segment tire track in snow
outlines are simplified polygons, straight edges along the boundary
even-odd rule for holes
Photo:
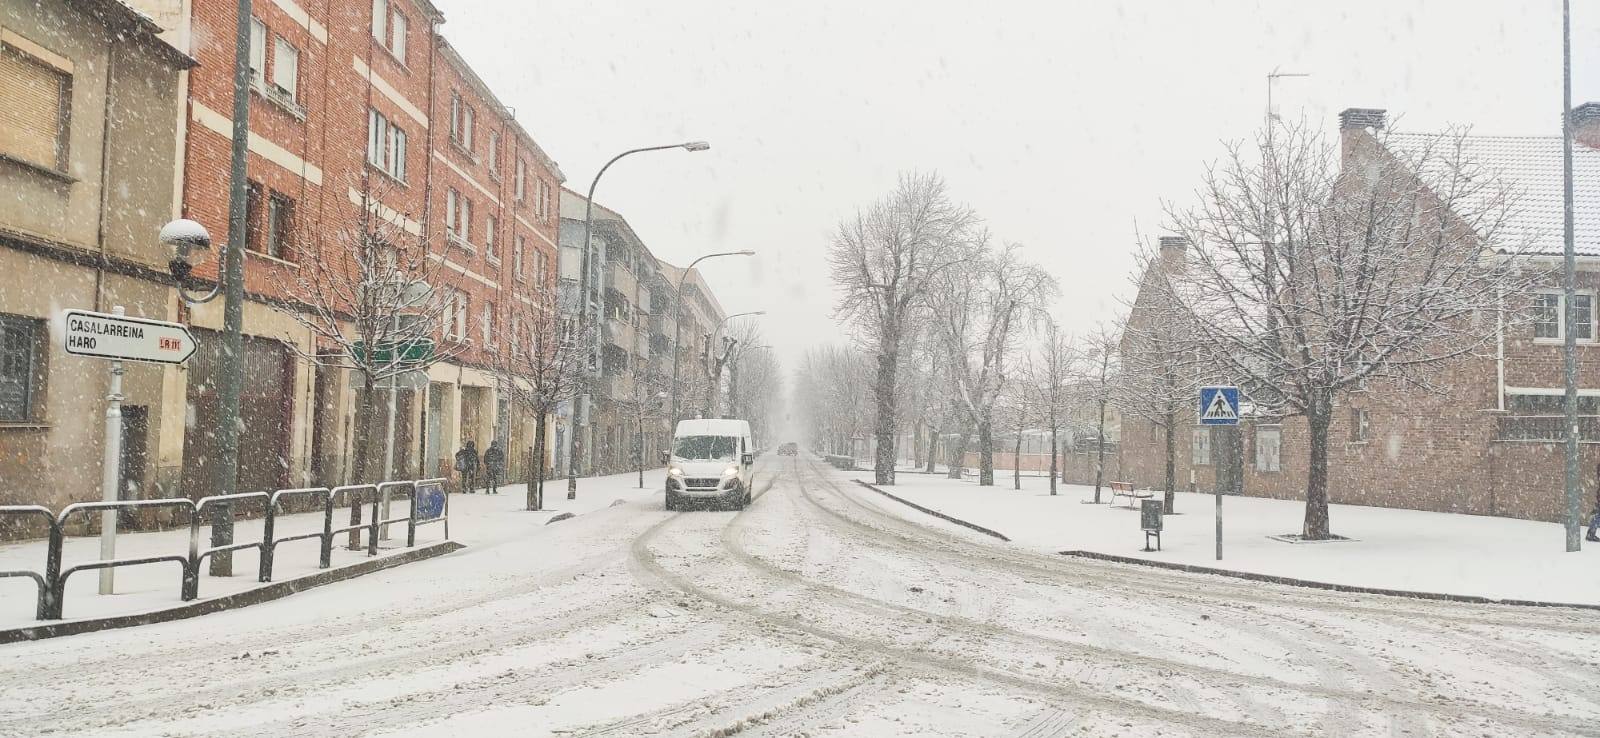
[[[1260,725],[1193,714],[1132,699],[1103,695],[1097,690],[1084,690],[1022,676],[952,658],[856,636],[765,610],[699,586],[667,570],[650,550],[650,542],[680,517],[662,521],[639,537],[631,548],[631,562],[641,580],[664,591],[686,594],[710,603],[730,612],[725,621],[736,624],[754,625],[751,620],[767,625],[760,631],[770,634],[794,631],[833,643],[855,652],[866,652],[891,659],[901,666],[913,666],[947,675],[989,683],[1002,688],[1015,689],[1112,713],[1132,714],[1153,720],[1203,729],[1225,735],[1282,735],[1277,731]]]

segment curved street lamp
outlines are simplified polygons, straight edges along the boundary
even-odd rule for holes
[[[690,262],[679,275],[675,295],[673,357],[673,371],[671,417],[674,430],[680,418],[680,369],[681,315],[683,304],[683,289],[687,277],[698,263],[707,259],[725,256],[754,256],[756,251],[747,249],[742,251],[720,252],[703,255]]]
[[[591,286],[589,282],[592,240],[592,217],[594,193],[601,178],[608,169],[619,160],[630,155],[643,152],[674,149],[696,152],[708,150],[711,146],[706,141],[690,141],[680,143],[636,148],[622,152],[613,157],[602,166],[593,179],[587,193],[584,223],[584,236],[580,261],[579,297],[580,303],[578,327],[580,337],[589,324],[589,314]],[[568,499],[575,499],[577,483],[578,453],[580,449],[580,435],[578,431],[579,405],[585,398],[581,396],[573,400],[572,429],[568,460]]]

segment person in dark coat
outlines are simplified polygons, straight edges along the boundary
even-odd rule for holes
[[[475,492],[477,474],[479,467],[479,457],[474,441],[468,440],[465,445],[455,456],[455,468],[462,476],[463,489],[468,493]]]
[[[1595,506],[1592,515],[1586,535],[1586,540],[1593,542],[1600,542],[1600,524],[1600,464],[1597,464],[1597,480]]]
[[[505,455],[497,440],[491,440],[490,446],[483,452],[483,464],[487,479],[486,494],[498,494],[498,485],[503,476],[505,469]]]

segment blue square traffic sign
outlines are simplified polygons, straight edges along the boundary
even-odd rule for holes
[[[1239,405],[1239,389],[1235,386],[1209,386],[1200,388],[1199,399],[1199,421],[1201,425],[1238,425],[1240,416]]]

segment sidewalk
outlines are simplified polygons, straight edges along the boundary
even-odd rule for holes
[[[503,486],[500,495],[458,494],[450,495],[450,539],[472,547],[537,533],[552,518],[563,513],[581,514],[609,506],[619,499],[632,500],[658,493],[664,483],[662,469],[646,470],[644,490],[637,488],[637,473],[580,479],[577,500],[566,500],[566,479],[545,482],[545,511],[525,511],[525,484]],[[114,595],[98,595],[98,571],[77,572],[67,581],[63,609],[64,620],[137,614],[179,606],[180,568],[172,562],[117,568]],[[122,534],[116,538],[116,558],[188,553],[188,527],[174,530]],[[36,584],[27,578],[0,578],[0,629],[35,625]],[[256,550],[235,552],[232,577],[218,578],[202,573],[199,586],[200,601],[263,587],[257,580],[259,558]],[[281,582],[318,572],[319,541],[310,539],[279,544],[275,555],[274,582]],[[0,570],[25,569],[43,572],[47,545],[43,538],[0,545]],[[99,536],[68,537],[63,544],[62,570],[99,558]],[[322,530],[322,512],[277,517],[277,537]],[[371,560],[364,551],[345,550],[346,536],[338,536],[332,554],[333,569]],[[380,540],[379,558],[414,550],[405,547],[405,525],[391,525],[389,540]],[[263,520],[258,518],[235,522],[235,541],[260,540]],[[417,527],[417,547],[445,540],[444,522]],[[335,510],[335,526],[348,525],[347,507]],[[388,517],[404,515],[405,499],[399,499]],[[201,528],[201,546],[208,545],[210,528]]]
[[[1093,498],[1093,487],[1061,484],[1055,497],[1049,495],[1047,478],[1023,476],[1021,491],[1013,491],[1010,470],[997,470],[994,488],[930,475],[900,475],[888,492],[934,510],[1001,532],[1018,545],[1046,552],[1077,550],[1354,586],[1510,599],[1600,604],[1600,544],[1586,542],[1583,552],[1565,553],[1562,525],[1513,519],[1345,505],[1330,505],[1332,532],[1354,540],[1295,544],[1268,538],[1301,531],[1304,502],[1224,496],[1224,560],[1215,560],[1215,499],[1212,495],[1179,493],[1174,506],[1178,514],[1165,517],[1161,551],[1145,552],[1138,510],[1080,503]],[[887,510],[924,524],[947,525],[930,516],[870,492],[862,497]],[[871,483],[871,476],[853,472],[850,477]],[[1102,489],[1102,501],[1110,502],[1110,489]]]

